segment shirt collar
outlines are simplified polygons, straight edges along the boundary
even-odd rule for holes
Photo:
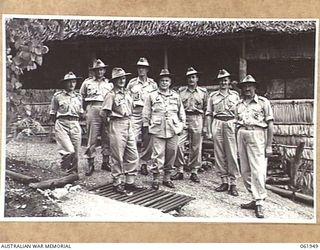
[[[192,90],[188,87],[190,86],[187,86],[187,91],[193,93],[194,92],[198,92],[199,90],[198,86]]]
[[[115,93],[118,94],[119,93],[124,94],[125,93],[125,89],[114,88]]]
[[[100,81],[104,81],[106,78],[103,76]],[[98,81],[96,77],[97,76],[94,76],[94,80],[97,81]]]
[[[70,96],[74,96],[75,92],[74,90],[70,92],[68,92],[64,89],[63,88],[63,93]]]
[[[254,101],[257,103],[258,103],[258,96],[259,95],[255,94],[253,100],[252,98],[251,102]],[[244,103],[244,99],[242,96],[241,101],[243,103]]]
[[[158,90],[159,91],[157,92],[163,96],[167,96],[165,97],[170,96],[173,94],[173,93],[170,89],[168,94],[160,92],[160,90]]]
[[[223,96],[224,97],[228,96],[230,93],[230,92],[229,88],[226,95],[222,93],[220,89],[218,90],[218,94]]]

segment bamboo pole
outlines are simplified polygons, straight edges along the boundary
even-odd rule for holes
[[[314,203],[314,199],[312,196],[295,192],[291,190],[285,190],[281,188],[266,184],[266,188],[269,190],[282,196],[294,200],[296,199],[303,202],[307,204],[313,205]]]
[[[164,69],[168,69],[168,49],[166,45],[164,48]]]
[[[242,38],[241,40],[241,44],[239,60],[239,79],[240,81],[245,78],[245,77],[247,74],[247,68],[246,51],[246,43],[245,38]]]
[[[15,172],[10,170],[6,170],[6,175],[13,179],[21,182],[27,184],[35,182],[39,182],[39,181],[36,177],[32,177]]]
[[[79,178],[78,174],[71,174],[57,179],[53,179],[47,180],[41,182],[35,183],[31,183],[30,182],[29,187],[36,189],[38,188],[43,189],[53,188],[60,187],[64,187],[66,184],[73,183],[73,182],[78,180]]]
[[[296,187],[296,178],[297,171],[302,162],[302,158],[301,160],[303,149],[304,151],[305,142],[302,142],[297,146],[295,155],[293,160],[290,165],[290,172],[291,185],[294,187]]]

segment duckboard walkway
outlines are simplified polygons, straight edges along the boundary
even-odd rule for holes
[[[129,195],[123,194],[119,194],[113,191],[113,187],[112,182],[101,186],[95,187],[89,190],[94,192],[95,194],[99,195],[119,201],[128,203],[147,207],[161,210],[162,212],[167,213],[173,210],[178,210],[185,205],[191,201],[196,198],[185,195],[179,194],[172,192],[161,190],[155,190],[151,188],[146,187],[138,191],[133,192]]]

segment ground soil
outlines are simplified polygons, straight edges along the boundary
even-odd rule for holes
[[[219,221],[250,221],[255,219],[253,210],[240,210],[240,204],[252,200],[244,186],[240,177],[238,187],[240,196],[236,197],[231,196],[226,193],[218,193],[213,190],[221,183],[214,168],[198,175],[202,181],[198,184],[189,181],[189,173],[185,173],[185,180],[175,181],[176,188],[174,192],[191,196],[196,198],[177,212],[173,212],[169,214],[164,214],[157,210],[115,201],[108,198],[96,195],[87,190],[112,181],[111,174],[100,169],[101,161],[99,150],[95,162],[96,170],[90,178],[84,175],[86,168],[86,161],[83,157],[84,146],[79,165],[79,175],[80,179],[72,184],[81,187],[75,192],[70,192],[62,199],[50,199],[25,185],[12,180],[6,176],[5,205],[5,217],[88,217],[106,221],[132,221],[159,220],[174,219],[178,220],[185,218],[200,220]],[[14,171],[45,180],[62,176],[63,172],[59,169],[59,156],[56,144],[52,143],[24,141],[20,142],[11,141],[7,144],[6,151],[7,161],[6,168]],[[314,219],[314,207],[286,199],[268,190],[268,198],[265,204],[265,210],[266,220],[278,222],[305,221]],[[137,175],[137,183],[149,187],[151,183],[151,175],[147,176]],[[161,185],[160,189],[171,191]]]

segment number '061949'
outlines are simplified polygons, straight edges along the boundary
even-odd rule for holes
[[[303,244],[300,244],[300,248],[305,249],[317,249],[318,248],[318,244],[314,243],[307,243]]]

